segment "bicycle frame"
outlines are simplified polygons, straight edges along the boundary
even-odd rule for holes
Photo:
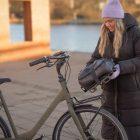
[[[48,58],[44,57],[35,61],[30,63],[30,66],[33,66],[43,62],[45,62],[47,67],[54,66],[52,65],[56,64],[56,68],[58,75],[59,81],[62,89],[61,90],[49,106],[44,113],[37,122],[32,129],[24,133],[20,134],[18,134],[14,123],[9,111],[7,105],[1,92],[0,93],[0,99],[1,99],[0,103],[3,107],[7,116],[9,122],[14,135],[14,138],[3,138],[3,140],[30,140],[34,137],[41,127],[49,117],[53,111],[57,106],[59,103],[65,100],[67,104],[68,108],[68,110],[72,118],[83,139],[83,140],[87,140],[87,138],[85,132],[85,126],[84,121],[83,121],[81,116],[77,116],[74,109],[75,106],[78,105],[99,99],[100,99],[100,96],[98,96],[94,97],[79,101],[78,104],[74,103],[69,91],[67,87],[67,83],[66,80],[61,73],[61,67],[67,62],[66,59],[70,56],[64,55],[64,54],[62,51],[61,53],[56,55],[56,54],[52,57]],[[55,59],[57,60],[53,63],[51,63],[50,59]],[[42,68],[46,67],[44,66],[45,67],[40,67]],[[61,58],[60,56],[62,54]],[[76,99],[75,97],[74,99]],[[1,138],[0,140],[2,140]]]
[[[66,101],[68,108],[69,111],[78,129],[82,136],[83,140],[85,140],[87,139],[85,135],[84,131],[82,127],[85,124],[81,124],[74,110],[74,104],[69,91],[67,87],[67,85],[66,80],[62,77],[60,81],[59,81],[62,88],[62,89],[55,98],[45,112],[40,118],[39,120],[32,129],[27,132],[23,133],[19,135],[17,132],[15,125],[8,109],[7,105],[1,92],[0,91],[0,96],[1,102],[6,114],[11,127],[14,135],[14,138],[5,138],[2,140],[29,140],[33,139],[33,138],[48,118],[59,103],[65,100],[67,100]]]

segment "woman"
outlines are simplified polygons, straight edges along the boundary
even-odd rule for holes
[[[87,64],[91,64],[94,60],[102,58],[112,58],[116,64],[116,72],[113,73],[111,77],[112,79],[110,82],[102,86],[104,97],[105,95],[105,102],[103,103],[103,107],[108,110],[112,113],[116,115],[125,128],[127,132],[128,136],[130,140],[140,140],[140,29],[138,28],[138,24],[134,17],[127,13],[124,14],[124,12],[119,0],[110,0],[105,7],[102,12],[102,16],[104,21],[102,25],[101,30],[100,38],[98,42],[97,46],[90,60]],[[103,139],[114,139],[117,135],[108,123],[103,119],[102,133]]]

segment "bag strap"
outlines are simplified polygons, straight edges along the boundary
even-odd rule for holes
[[[98,85],[100,82],[100,81],[95,72],[94,71],[92,75],[95,80],[95,81]]]
[[[92,75],[97,85],[100,84],[100,81],[96,74],[96,73],[93,72]],[[85,92],[86,92],[91,89],[94,85],[92,83],[92,85],[87,88],[89,89],[86,89],[83,87],[80,88]]]

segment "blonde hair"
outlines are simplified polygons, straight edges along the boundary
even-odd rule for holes
[[[114,35],[113,46],[115,53],[114,51],[116,59],[119,55],[119,50],[122,45],[122,41],[123,35],[124,29],[125,31],[123,20],[121,19],[113,19],[116,21]],[[100,36],[101,38],[99,45],[99,53],[102,57],[104,54],[105,48],[108,44],[109,46],[109,37],[108,32],[109,34],[109,30],[105,25],[104,23],[101,28]]]

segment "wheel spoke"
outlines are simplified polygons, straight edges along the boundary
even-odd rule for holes
[[[53,139],[56,140],[83,140],[80,133],[79,132],[74,122],[69,113],[65,114],[61,117],[56,126],[53,135]],[[107,119],[105,120],[110,122],[108,123],[112,125],[113,125],[112,121],[115,121],[111,117],[107,115],[109,114],[103,114],[100,112],[95,118],[94,120],[89,127],[89,129],[85,131],[85,135],[86,135],[88,140],[103,140],[107,138],[105,137],[110,137],[108,138],[113,139],[114,135],[113,137],[109,132],[113,131],[111,130],[106,133],[108,136],[102,135],[105,133],[102,133],[102,125],[104,120],[103,118]],[[81,125],[86,127],[92,119],[96,113],[98,109],[99,108],[87,107],[82,107],[78,109],[77,108],[76,113],[78,117],[80,122],[81,121],[85,123]],[[117,123],[115,123],[116,126],[114,128],[118,127]],[[120,139],[123,140],[125,139]]]

